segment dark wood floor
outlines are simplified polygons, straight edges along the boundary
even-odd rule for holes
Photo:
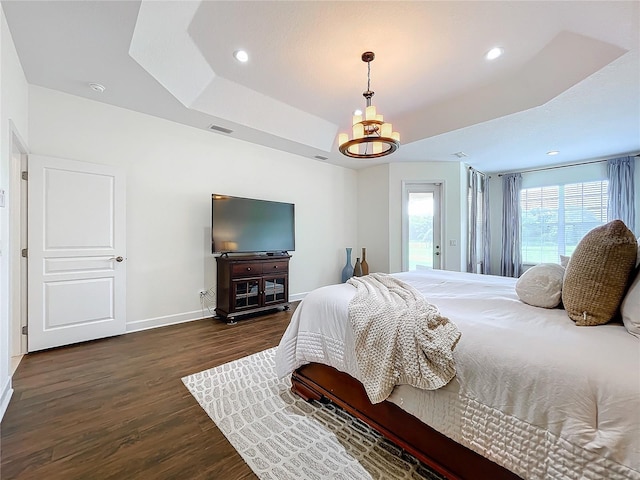
[[[25,356],[13,377],[14,394],[0,427],[0,479],[11,479],[119,479],[209,479],[236,480],[257,478],[182,384],[183,377],[277,345],[291,318],[291,312],[279,312],[243,320],[230,327],[220,320],[203,320],[74,345]]]

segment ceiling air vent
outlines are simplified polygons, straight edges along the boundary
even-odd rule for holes
[[[233,130],[229,129],[219,126],[212,124],[208,127],[209,130],[221,132],[227,134],[229,134],[233,132]]]
[[[327,160],[328,158],[329,157],[325,157],[320,155],[315,155],[317,156],[313,157],[319,160]]]

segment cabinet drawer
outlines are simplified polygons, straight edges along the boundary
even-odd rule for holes
[[[282,273],[286,273],[288,270],[288,261],[273,261],[271,262],[264,262],[262,267],[263,269],[262,273],[265,274]]]
[[[261,263],[241,262],[243,263],[236,263],[232,265],[232,277],[243,276],[248,276],[261,275],[263,271],[263,264]]]

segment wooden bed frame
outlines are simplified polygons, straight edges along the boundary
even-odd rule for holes
[[[331,401],[366,423],[391,441],[413,455],[422,462],[448,479],[455,480],[487,479],[498,480],[514,480],[520,477],[466,447],[459,444],[431,428],[393,403],[387,401],[377,404],[371,404],[361,383],[349,375],[326,365],[313,363],[301,367],[292,374],[292,391],[306,400]]]

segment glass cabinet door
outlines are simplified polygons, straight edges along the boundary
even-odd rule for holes
[[[232,294],[235,304],[235,311],[239,310],[258,307],[260,304],[260,279],[254,279],[246,279],[233,281],[233,290]]]
[[[272,303],[278,303],[283,301],[287,298],[286,285],[286,277],[264,277],[264,299],[265,305]]]

